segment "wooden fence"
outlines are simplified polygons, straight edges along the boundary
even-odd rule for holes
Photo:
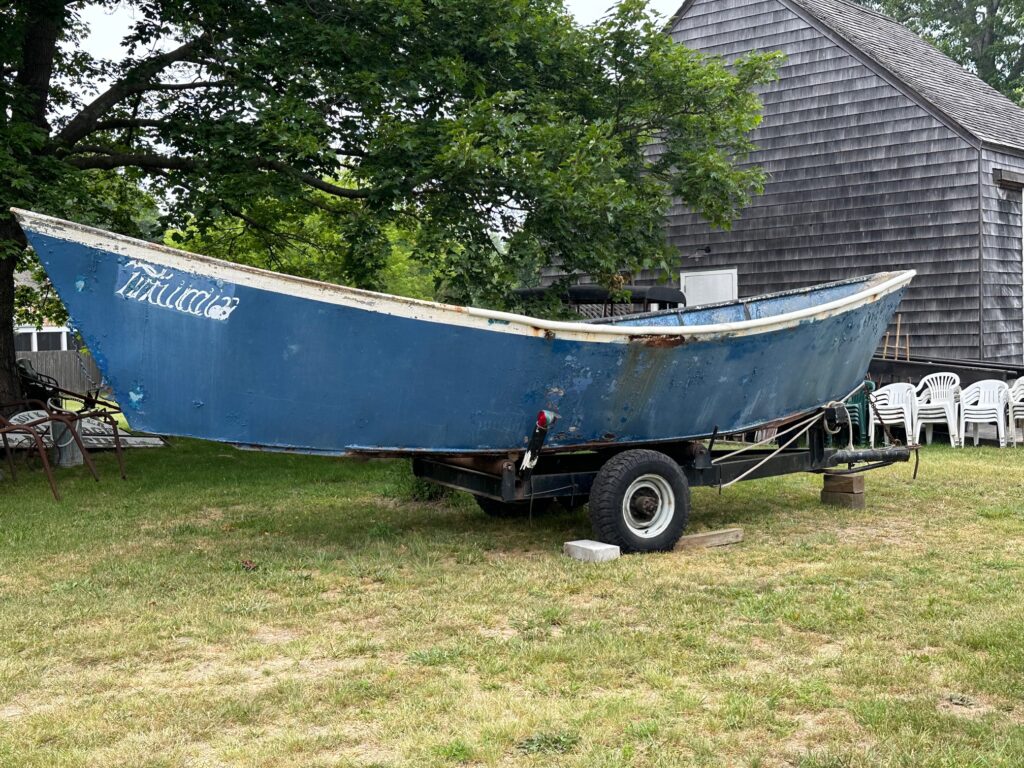
[[[92,357],[75,351],[40,351],[36,352],[21,352],[17,354],[18,359],[28,359],[37,372],[54,377],[61,387],[77,392],[85,392],[99,387],[102,377]]]

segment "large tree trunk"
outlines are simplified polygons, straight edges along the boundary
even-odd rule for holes
[[[19,381],[17,373],[14,340],[14,275],[17,261],[14,257],[0,258],[0,403],[4,403],[21,397]],[[13,220],[0,222],[0,253],[11,252],[24,247],[24,236],[19,227]]]
[[[49,132],[47,117],[50,83],[58,41],[67,17],[66,0],[31,0],[27,5],[22,2],[20,12],[25,15],[25,29],[21,50],[22,58],[16,77],[16,84],[25,91],[14,116],[15,120],[24,120]]]
[[[49,133],[47,117],[50,86],[59,39],[68,18],[67,0],[23,0],[17,4],[17,13],[24,18],[24,32],[20,51],[21,57],[15,78],[18,95],[14,100],[10,114],[3,114],[2,119],[12,125],[27,123],[44,132]],[[14,343],[14,277],[17,261],[13,256],[26,246],[24,235],[15,221],[6,213],[0,220],[0,403],[21,397],[17,373]],[[31,208],[31,201],[0,194],[0,204],[5,208],[13,203]]]

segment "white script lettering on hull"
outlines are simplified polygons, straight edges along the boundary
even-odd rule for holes
[[[133,260],[127,262],[120,273],[125,282],[114,293],[127,300],[140,302],[196,316],[222,321],[227,320],[239,303],[239,299],[214,288],[208,289],[194,287],[194,282],[184,279],[176,279],[176,274],[171,270]]]

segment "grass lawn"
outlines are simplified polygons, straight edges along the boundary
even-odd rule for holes
[[[128,451],[129,481],[118,481],[112,455],[99,457],[100,485],[79,469],[58,473],[64,502],[53,503],[39,471],[0,482],[0,761],[2,766],[624,766],[1021,766],[1024,756],[1024,450],[929,448],[916,483],[907,464],[868,475],[868,510],[834,510],[817,504],[820,478],[809,475],[741,484],[722,493],[695,490],[690,531],[740,524],[746,541],[718,550],[629,557],[595,567],[561,557],[561,542],[590,535],[585,513],[558,513],[532,522],[487,519],[465,495],[430,504],[412,501],[407,465],[239,452],[220,446],[182,440],[169,449]]]

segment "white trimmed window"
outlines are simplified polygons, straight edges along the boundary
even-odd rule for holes
[[[70,330],[66,327],[55,327],[45,326],[38,330],[32,326],[17,326],[15,330],[15,352],[58,351],[73,349]]]

